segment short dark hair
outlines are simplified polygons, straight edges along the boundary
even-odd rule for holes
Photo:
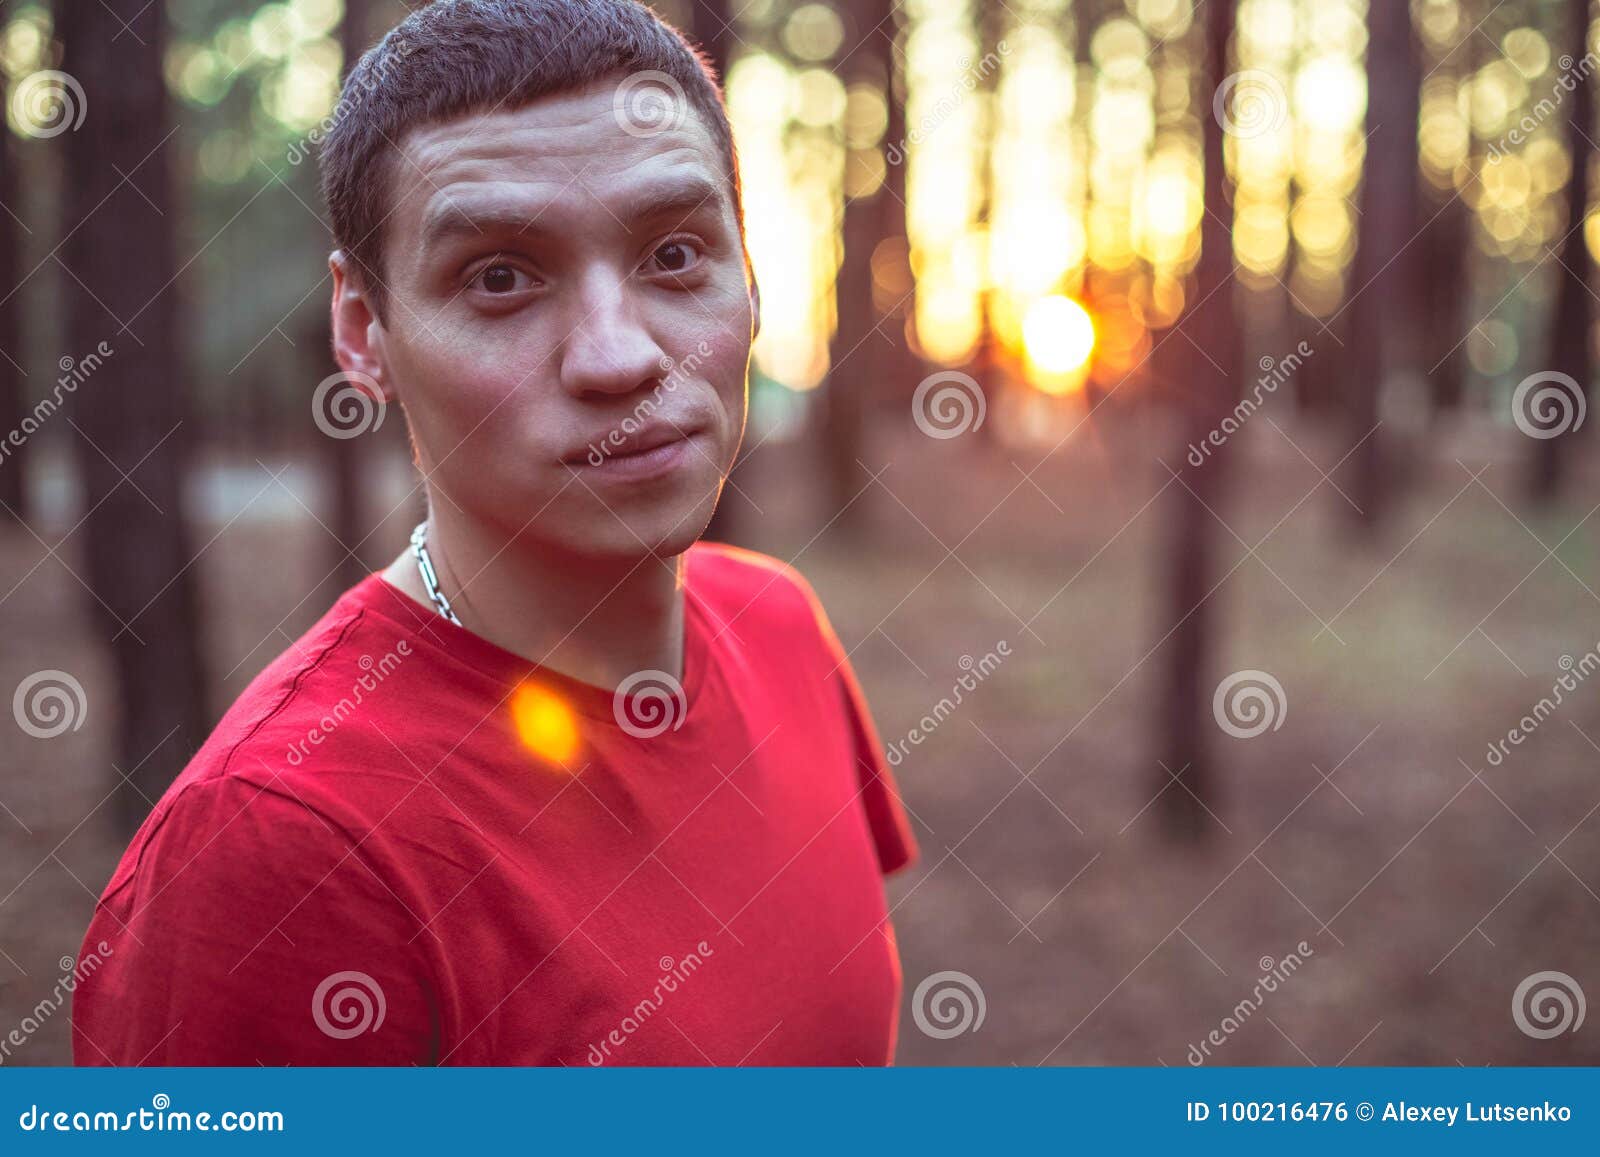
[[[349,73],[319,155],[323,192],[331,215],[335,244],[351,259],[362,286],[381,315],[387,297],[381,275],[391,176],[402,137],[413,128],[497,109],[514,110],[546,96],[575,90],[610,76],[651,72],[663,77],[661,87],[679,91],[704,122],[726,165],[734,211],[743,238],[743,214],[735,149],[718,79],[709,61],[674,28],[636,0],[436,0],[407,17],[364,54]]]

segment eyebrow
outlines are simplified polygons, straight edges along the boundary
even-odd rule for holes
[[[508,236],[541,237],[560,232],[538,220],[553,201],[498,199],[470,207],[448,198],[427,213],[419,236],[423,251],[462,236]],[[615,208],[606,207],[630,232],[668,217],[680,222],[707,208],[720,207],[721,185],[696,175],[640,189]]]

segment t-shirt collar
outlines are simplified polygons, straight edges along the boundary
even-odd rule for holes
[[[547,687],[582,716],[621,726],[616,689],[603,688],[532,662],[425,607],[378,572],[373,572],[345,594],[344,599],[394,625],[413,644],[445,661],[468,668],[508,689],[529,680]],[[693,565],[686,579],[684,625],[684,670],[681,682],[659,672],[641,672],[632,677],[632,687],[641,690],[676,684],[681,690],[685,718],[694,704],[705,678],[714,625],[692,588]]]

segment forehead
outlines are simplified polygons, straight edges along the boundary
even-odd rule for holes
[[[675,93],[672,105],[661,102],[661,90],[642,96],[623,78],[541,98],[520,108],[473,114],[410,131],[400,142],[391,174],[397,194],[392,222],[398,235],[419,239],[442,219],[468,214],[486,205],[513,201],[553,224],[596,214],[617,218],[648,201],[652,188],[703,181],[718,202],[730,203],[725,162],[716,141],[696,110]]]

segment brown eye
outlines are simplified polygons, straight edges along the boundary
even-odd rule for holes
[[[655,252],[654,257],[660,268],[667,272],[677,273],[685,270],[693,264],[696,254],[692,246],[683,242],[669,242],[660,246]]]
[[[507,293],[515,289],[517,284],[517,275],[515,270],[506,265],[495,265],[484,270],[480,276],[480,283],[485,291],[495,294]]]

